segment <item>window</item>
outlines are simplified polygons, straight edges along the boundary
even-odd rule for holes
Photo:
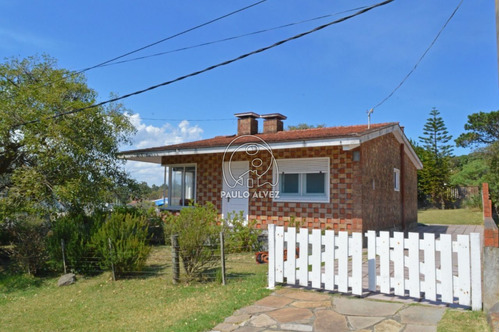
[[[181,166],[174,165],[169,168],[169,190],[168,203],[169,207],[179,207],[192,205],[195,201],[195,188],[196,170],[195,166]]]
[[[393,176],[394,180],[394,190],[396,191],[400,191],[400,170],[396,168],[394,168]]]
[[[329,158],[302,158],[300,159],[285,159],[277,160],[276,166],[273,170],[274,177],[278,179],[279,197],[275,197],[273,201],[304,202],[329,202]]]

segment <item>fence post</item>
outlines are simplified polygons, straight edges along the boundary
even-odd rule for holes
[[[222,232],[220,232],[220,239],[221,257],[221,263],[222,281],[222,285],[226,285],[225,274],[226,276],[225,261],[224,240],[224,233]]]
[[[115,281],[116,281],[115,269],[113,261],[113,255],[111,239],[109,237],[108,239],[108,243],[110,254],[111,262],[112,276],[112,280]]]
[[[180,278],[179,259],[179,257],[178,234],[173,234],[175,235],[171,235],[172,253],[172,260],[173,278],[172,280],[174,284],[175,284],[179,283]]]
[[[275,274],[275,225],[273,224],[269,224],[268,227],[268,289],[274,289],[276,281]]]
[[[61,239],[61,243],[62,255],[63,269],[65,275],[67,272],[67,270],[65,258],[65,246],[64,239]]]

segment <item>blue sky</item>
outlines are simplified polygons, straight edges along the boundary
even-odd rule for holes
[[[367,123],[366,112],[391,92],[415,64],[460,1],[397,1],[300,39],[213,71],[125,100],[123,104],[135,114],[131,120],[139,129],[133,145],[124,149],[148,147],[236,133],[235,113],[251,111],[261,114],[278,112],[288,116],[285,125],[304,123],[334,126]],[[45,53],[57,59],[60,67],[77,70],[88,67],[169,36],[256,2],[247,0],[217,1],[49,1],[0,1],[0,58],[21,57]],[[374,111],[372,122],[400,122],[409,138],[418,139],[430,110],[437,107],[454,139],[462,132],[469,113],[498,110],[499,96],[494,0],[466,0],[437,42],[404,85],[386,102]],[[100,100],[106,100],[112,92],[121,95],[178,77],[265,46],[338,18],[345,14],[235,40],[143,60],[91,70],[86,73],[89,86],[98,92]],[[131,57],[163,52],[343,11],[376,3],[372,1],[328,1],[268,0],[250,9],[140,52]],[[139,180],[159,184],[163,180],[160,168],[130,162],[126,168]],[[468,153],[466,149],[455,149],[456,154]]]

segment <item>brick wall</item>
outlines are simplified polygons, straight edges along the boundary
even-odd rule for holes
[[[359,178],[359,162],[352,162],[352,151],[344,151],[339,147],[331,147],[319,148],[284,149],[273,151],[275,159],[326,157],[330,157],[330,203],[273,202],[271,198],[253,198],[256,191],[268,191],[277,190],[269,185],[261,187],[249,188],[249,219],[257,221],[257,228],[267,228],[267,223],[274,223],[280,225],[288,225],[291,216],[303,226],[328,229],[361,231],[361,204],[359,181],[355,184],[355,178]],[[163,157],[162,164],[178,164],[197,163],[196,195],[197,203],[211,202],[222,212],[220,196],[222,189],[222,160],[223,154],[208,154],[204,155],[194,155]],[[269,166],[270,159],[264,150],[254,156],[250,156],[245,153],[238,153],[233,156],[232,161],[251,160],[255,158],[263,159],[263,164],[257,168],[249,166],[261,175]],[[272,168],[259,181],[253,172],[252,174],[254,183],[272,182]]]
[[[330,157],[330,201],[326,203],[284,202],[273,202],[271,198],[254,198],[254,192],[277,190],[270,185],[250,188],[249,207],[249,219],[256,220],[258,228],[267,228],[267,224],[288,225],[291,217],[302,226],[326,229],[354,231],[360,232],[373,229],[378,230],[401,226],[402,213],[400,192],[393,191],[393,168],[400,168],[399,144],[391,134],[363,143],[362,147],[352,151],[345,151],[340,147],[324,147],[274,150],[273,155],[277,159]],[[180,164],[197,163],[196,184],[196,198],[198,203],[212,202],[221,213],[222,210],[220,195],[222,190],[222,162],[223,154],[204,154],[200,155],[162,157],[162,164]],[[405,206],[404,217],[407,224],[417,221],[416,170],[410,160],[406,157],[403,170],[405,189]],[[260,151],[256,156],[249,156],[245,153],[236,153],[231,160],[236,161],[246,160],[250,162],[250,169],[261,175],[269,166],[270,159],[265,151]],[[250,172],[254,183],[273,182],[272,168],[259,180],[254,173]],[[260,167],[252,167],[251,161],[257,157],[264,161]],[[360,151],[360,161],[353,161],[353,151]]]
[[[482,198],[483,210],[484,232],[484,247],[490,247],[499,248],[499,230],[492,217],[492,203],[489,197],[489,187],[487,183],[483,183],[482,188]]]
[[[405,153],[404,170],[404,187],[404,221],[406,229],[413,229],[417,227],[418,218],[417,193],[417,169],[411,161],[409,157]]]
[[[384,136],[371,140],[362,144],[361,148],[362,182],[362,209],[363,231],[385,229],[402,229],[402,223],[403,213],[401,196],[404,189],[404,220],[407,225],[416,222],[417,218],[416,199],[416,169],[409,159],[406,154],[402,169],[400,148],[400,144],[393,135],[384,135]],[[400,169],[401,183],[405,188],[399,191],[394,191],[394,168]]]

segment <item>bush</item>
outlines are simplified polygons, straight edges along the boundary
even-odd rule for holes
[[[129,272],[141,270],[151,249],[148,245],[148,234],[146,218],[142,216],[137,216],[127,213],[113,212],[92,237],[92,244],[96,252],[101,258],[101,266],[104,268],[110,268],[111,264],[114,263],[115,272],[119,275],[123,275]],[[110,251],[110,242],[112,249]]]
[[[142,216],[146,218],[148,232],[149,244],[152,245],[161,245],[165,244],[165,236],[163,226],[163,222],[160,214],[157,210],[153,203],[146,202],[142,202],[133,207],[129,206],[117,206],[114,208],[114,212],[125,214],[131,214],[135,216]]]
[[[47,237],[47,245],[51,259],[51,264],[56,270],[60,270],[62,263],[62,248],[61,240],[64,240],[66,263],[73,272],[88,273],[97,270],[97,262],[93,259],[94,255],[94,251],[91,245],[91,237],[99,228],[104,219],[104,214],[99,213],[95,213],[91,216],[80,215],[64,216],[55,220],[51,225],[51,229]]]
[[[259,231],[254,228],[256,221],[251,221],[247,222],[244,218],[242,212],[238,214],[229,214],[228,219],[225,223],[224,229],[225,241],[225,246],[228,252],[260,251],[260,247],[258,239],[259,235]]]
[[[477,194],[477,195],[472,196],[467,199],[464,202],[463,200],[462,207],[463,207],[471,209],[482,209],[482,198],[481,194]]]
[[[178,215],[168,214],[164,220],[171,230],[171,234],[177,234],[178,238],[179,252],[188,280],[202,280],[206,271],[216,266],[219,262],[218,255],[214,251],[218,253],[219,243],[219,232],[223,229],[218,223],[218,212],[212,204],[208,203],[204,206],[198,205],[182,209]]]
[[[12,257],[17,265],[30,275],[37,275],[44,269],[48,256],[46,248],[45,238],[48,230],[47,226],[42,219],[34,216],[26,215],[18,215],[15,219],[9,221],[6,228],[10,235],[13,244],[12,253]]]

